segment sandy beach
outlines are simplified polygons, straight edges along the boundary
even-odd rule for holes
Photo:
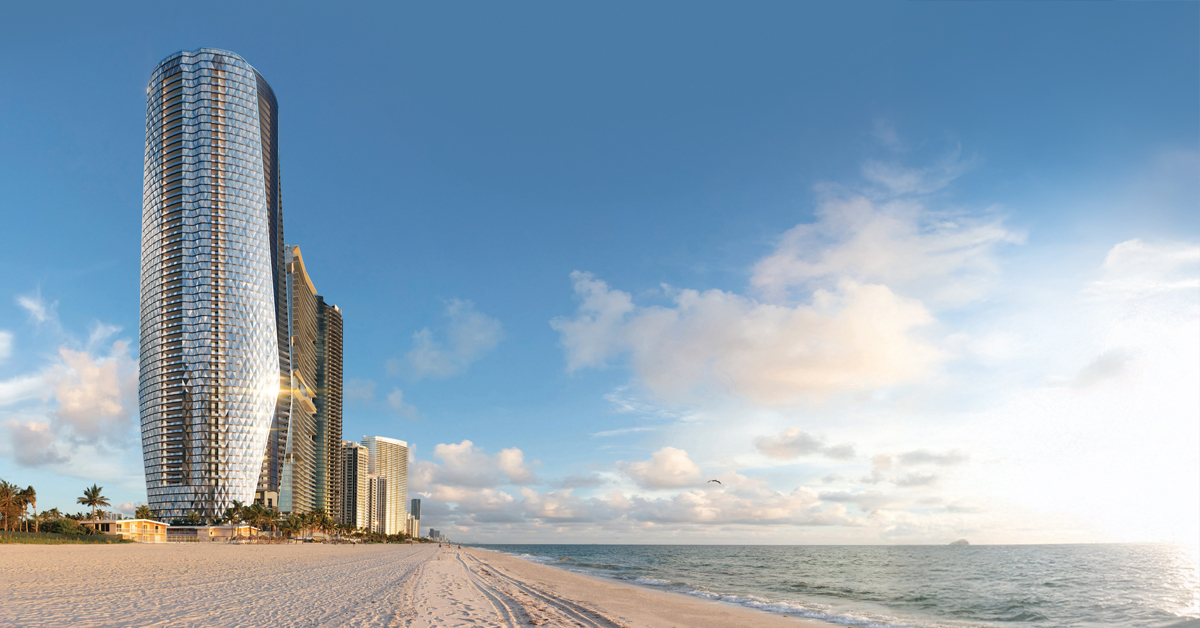
[[[743,626],[817,628],[829,625],[581,575],[488,551],[431,546],[238,545],[150,544],[109,546],[0,545],[0,627],[102,627],[327,626],[482,627],[553,626],[587,627],[708,628]]]

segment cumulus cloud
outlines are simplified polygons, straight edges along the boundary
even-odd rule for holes
[[[128,354],[128,342],[116,340],[108,357],[99,359],[86,352],[74,351],[64,347],[60,349],[61,364],[49,374],[58,406],[55,415],[63,423],[69,426],[75,434],[89,441],[112,440],[119,435],[124,435],[130,425],[136,388],[136,374],[133,370],[133,361]]]
[[[939,304],[959,304],[978,297],[989,278],[997,274],[996,249],[1001,244],[1023,242],[1023,236],[1006,228],[1000,219],[933,212],[915,200],[880,202],[860,195],[827,197],[817,208],[817,222],[799,224],[784,234],[774,251],[755,265],[750,283],[770,300],[780,301],[795,291],[830,286],[847,278],[866,283],[874,283]]]
[[[416,378],[431,377],[446,377],[462,372],[469,365],[496,347],[503,337],[503,330],[500,322],[475,310],[473,302],[455,299],[448,302],[445,313],[448,320],[444,341],[437,339],[428,327],[413,334],[413,347],[405,356],[410,371]]]
[[[499,470],[505,474],[509,481],[515,484],[527,483],[534,480],[534,475],[525,463],[523,452],[517,448],[509,448],[500,451],[496,456],[496,465]]]
[[[416,407],[405,402],[403,392],[400,388],[395,388],[386,396],[386,402],[390,411],[399,416],[409,419],[415,419],[419,416]]]
[[[818,454],[841,460],[845,460],[853,458],[855,454],[853,444],[846,443],[830,446],[826,445],[823,439],[816,437],[797,428],[789,428],[776,435],[756,437],[753,442],[756,448],[768,457],[785,460],[792,460],[802,456]]]
[[[433,451],[433,457],[439,462],[421,461],[415,465],[412,482],[415,491],[428,491],[446,501],[459,501],[450,497],[461,494],[461,489],[493,488],[505,484],[527,484],[536,482],[536,477],[524,459],[524,453],[518,448],[508,448],[490,456],[468,439],[456,444],[438,444]]]
[[[550,323],[560,334],[570,370],[603,365],[609,357],[629,353],[639,378],[652,392],[667,398],[686,398],[707,388],[721,389],[763,404],[790,404],[805,396],[820,397],[841,390],[865,389],[902,384],[921,377],[942,357],[938,350],[914,332],[933,320],[921,303],[900,297],[884,286],[843,281],[833,290],[816,290],[810,304],[791,306],[764,303],[726,291],[673,290],[674,306],[635,307],[629,294],[612,288],[590,274],[576,271],[571,276],[582,302],[574,318],[556,318]]]
[[[78,453],[103,454],[130,447],[136,408],[136,362],[129,354],[127,341],[114,341],[105,356],[61,346],[56,361],[36,376],[24,376],[0,383],[0,407],[16,405],[37,397],[53,398],[55,405],[42,419],[25,416],[8,420],[3,423],[7,444],[4,453],[23,466],[59,465],[72,462]]]
[[[684,450],[667,446],[653,453],[649,460],[619,464],[620,468],[641,487],[651,489],[679,488],[697,485],[701,480],[701,471]]]
[[[569,487],[542,492],[524,486],[516,496],[494,488],[469,488],[441,487],[432,497],[429,516],[439,521],[439,525],[452,525],[460,529],[494,528],[498,525],[509,531],[518,526],[531,531],[546,525],[597,526],[604,529],[638,531],[640,537],[650,528],[683,529],[698,527],[736,525],[759,526],[862,526],[866,520],[849,515],[843,503],[823,502],[813,490],[804,487],[783,491],[772,489],[762,480],[730,473],[719,476],[724,485],[714,484],[665,496],[628,495],[620,491],[586,497],[579,496]]]
[[[21,466],[34,467],[68,462],[70,457],[58,442],[49,422],[33,421],[23,422],[16,420],[10,420],[4,423],[10,442],[10,449],[7,453]]]

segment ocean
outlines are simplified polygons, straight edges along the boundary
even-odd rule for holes
[[[481,544],[476,546],[579,572],[618,579],[771,612],[816,619],[835,624],[865,628],[1065,627],[1200,628],[1200,588],[1194,554],[1167,544],[1036,545],[976,546],[645,546],[623,545],[507,545]]]

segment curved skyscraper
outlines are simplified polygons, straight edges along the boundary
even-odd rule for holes
[[[284,244],[280,192],[278,146],[278,107],[270,86],[252,66],[232,52],[204,48],[170,55],[154,69],[147,90],[147,105],[142,232],[139,403],[149,507],[163,517],[216,516],[235,500],[251,503],[263,475],[266,489],[276,491],[281,464],[291,395],[280,395],[282,375],[290,380]]]

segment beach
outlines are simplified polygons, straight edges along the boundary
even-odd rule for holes
[[[1,627],[218,626],[312,626],[495,627],[533,626],[684,628],[759,626],[766,628],[826,628],[830,625],[574,573],[486,550],[429,545],[314,545],[140,544],[109,546],[0,545],[0,623]]]

